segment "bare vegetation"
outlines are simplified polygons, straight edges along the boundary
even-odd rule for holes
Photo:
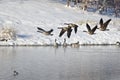
[[[75,3],[73,4],[78,6],[76,7],[82,8],[80,9],[87,10],[89,8],[94,8],[95,10],[96,11],[97,11],[101,14],[106,12],[107,13],[113,13],[113,15],[117,16],[115,17],[120,17],[120,0],[67,0],[67,6],[71,6],[70,3]]]
[[[0,31],[0,41],[2,41],[15,40],[16,38],[16,32],[14,28],[8,27],[3,27]]]

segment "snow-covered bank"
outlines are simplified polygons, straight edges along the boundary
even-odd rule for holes
[[[66,38],[68,44],[73,43],[79,41],[81,45],[82,44],[114,44],[118,41],[120,41],[120,19],[112,16],[106,16],[100,15],[96,13],[84,12],[78,9],[65,7],[66,6],[60,3],[56,2],[55,2],[52,0],[26,0],[22,2],[18,0],[3,0],[5,1],[0,1],[0,28],[7,27],[11,27],[15,29],[16,31],[17,37],[16,35],[16,40],[10,40],[6,42],[7,41],[0,41],[0,45],[39,45],[54,44],[54,41],[56,38],[58,43],[63,43],[64,38]],[[102,17],[104,20],[105,21],[111,18],[112,20],[108,26],[109,31],[99,31],[101,30],[97,29],[94,35],[90,35],[82,31],[87,30],[86,27],[86,23],[89,23],[91,27],[93,27],[97,24],[99,27],[99,21]],[[73,30],[70,38],[67,38],[66,33],[61,37],[58,36],[60,31],[61,30],[56,28],[60,27],[67,26],[63,24],[66,23],[71,23],[71,22],[79,25],[77,34],[73,33],[75,32]],[[54,29],[53,34],[55,35],[51,36],[47,36],[37,32],[37,27],[40,27],[46,29],[44,30],[48,30],[52,28]]]

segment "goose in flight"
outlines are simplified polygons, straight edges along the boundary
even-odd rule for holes
[[[45,35],[51,35],[52,36],[54,34],[50,34],[53,32],[53,29],[51,29],[48,31],[45,30],[39,27],[37,27],[38,31],[37,32],[43,33]]]
[[[75,33],[77,33],[77,31],[78,25],[73,23],[63,23],[66,25],[71,26],[69,27],[74,28]]]
[[[59,34],[59,38],[60,37],[66,32],[67,32],[67,37],[70,38],[72,30],[71,27],[67,26],[69,27],[58,27],[58,29],[62,29],[61,30]]]
[[[102,31],[105,31],[107,27],[111,20],[112,19],[110,19],[105,22],[104,23],[102,18],[101,18],[99,23],[100,25],[99,29]]]
[[[83,31],[86,32],[91,35],[94,34],[95,30],[97,29],[97,25],[91,29],[88,23],[86,25],[88,31]]]

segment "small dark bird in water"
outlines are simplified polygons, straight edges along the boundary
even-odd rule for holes
[[[59,38],[60,37],[66,32],[67,32],[67,37],[70,38],[72,30],[71,27],[67,26],[69,27],[58,27],[58,29],[62,29],[61,30],[59,34]]]
[[[97,29],[97,25],[91,29],[88,23],[86,25],[88,31],[83,31],[86,32],[91,35],[94,34],[95,30]]]
[[[74,28],[75,33],[77,33],[77,31],[78,25],[73,23],[65,23],[63,24],[70,26],[68,27]]]
[[[50,34],[53,32],[53,29],[51,29],[48,31],[45,30],[39,27],[37,27],[38,31],[36,32],[39,32],[45,35],[51,35],[52,36],[54,34]]]
[[[99,29],[102,31],[108,30],[106,29],[111,20],[112,19],[110,19],[105,22],[104,23],[102,18],[101,18],[99,23],[100,25]]]
[[[19,73],[18,72],[14,70],[13,73],[14,76],[17,76]]]

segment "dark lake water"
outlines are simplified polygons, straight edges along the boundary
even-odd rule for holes
[[[120,80],[120,47],[114,46],[81,46],[78,48],[73,48],[69,47],[65,48],[61,47],[56,48],[52,47],[0,47],[0,80]],[[18,75],[14,76],[13,73],[14,70],[18,72]]]

